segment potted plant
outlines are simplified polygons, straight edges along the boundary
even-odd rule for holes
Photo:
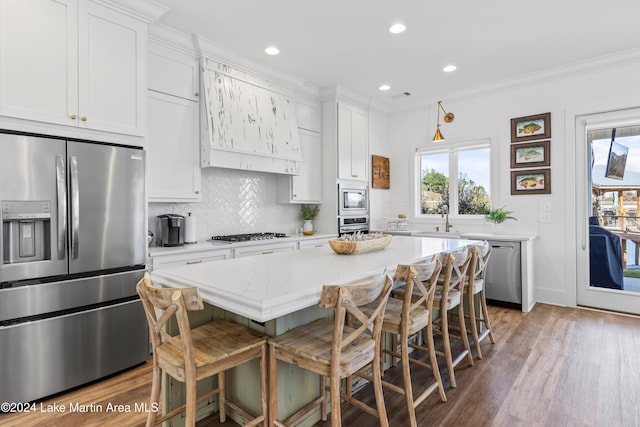
[[[316,217],[319,212],[319,206],[306,205],[302,204],[298,216],[299,219],[304,221],[303,229],[303,233],[308,235],[314,233],[313,228],[312,220]]]
[[[498,208],[492,209],[485,215],[485,220],[491,223],[493,228],[497,231],[500,230],[495,226],[501,225],[505,220],[510,219],[516,220],[518,219],[510,215],[514,212],[505,209],[505,207]]]

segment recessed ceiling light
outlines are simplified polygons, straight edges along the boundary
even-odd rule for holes
[[[400,23],[398,23],[391,25],[389,28],[389,32],[393,34],[397,34],[402,33],[406,30],[406,26],[404,24]]]
[[[456,70],[458,68],[454,65],[448,65],[443,68],[444,73],[445,72],[451,72]]]
[[[279,50],[277,47],[273,46],[270,46],[265,49],[265,53],[272,56],[277,55],[281,52]]]
[[[384,84],[379,87],[380,92],[381,91],[386,91],[390,90],[391,87],[389,85],[385,84]]]

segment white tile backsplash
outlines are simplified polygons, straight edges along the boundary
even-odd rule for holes
[[[202,203],[149,203],[149,229],[156,235],[155,217],[162,214],[173,213],[186,216],[190,211],[196,219],[196,236],[199,242],[210,238],[215,235],[262,232],[283,232],[292,235],[296,228],[301,226],[302,222],[297,219],[299,205],[280,204],[276,202],[276,175],[267,173],[217,168],[202,168]]]

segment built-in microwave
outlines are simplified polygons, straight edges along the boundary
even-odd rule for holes
[[[338,193],[339,199],[338,203],[339,207],[338,216],[368,216],[369,212],[368,187],[366,183],[349,181],[338,181]]]

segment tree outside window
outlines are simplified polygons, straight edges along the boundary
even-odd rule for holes
[[[482,215],[488,213],[490,209],[490,150],[488,146],[476,147],[472,149],[461,149],[438,153],[418,152],[420,169],[420,201],[419,214],[428,215],[440,213],[443,205],[449,206],[449,211],[455,215]],[[455,197],[451,197],[450,191],[452,187],[457,189]]]

